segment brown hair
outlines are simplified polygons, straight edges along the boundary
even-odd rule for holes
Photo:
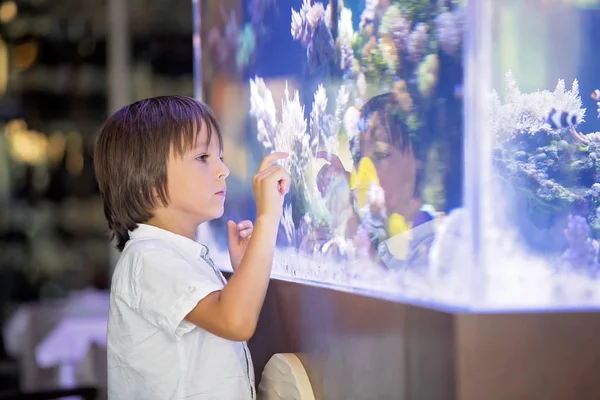
[[[412,146],[412,142],[408,133],[408,129],[405,122],[406,117],[406,113],[402,108],[394,93],[391,92],[371,97],[362,107],[360,111],[362,119],[377,113],[378,123],[384,126],[389,133],[392,145],[396,147],[402,152],[406,152],[410,150]]]
[[[104,204],[104,210],[112,240],[116,238],[118,251],[122,251],[129,238],[129,232],[137,228],[137,224],[147,222],[152,216],[152,211],[155,207],[168,204],[167,175],[167,162],[172,150],[180,156],[195,145],[196,135],[205,123],[209,143],[215,131],[222,150],[222,137],[219,124],[210,108],[205,104],[192,98],[181,96],[160,96],[139,101],[124,107],[114,113],[104,124],[97,139],[94,156],[95,174]]]

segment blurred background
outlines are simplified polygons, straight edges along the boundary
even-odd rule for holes
[[[101,124],[111,112],[132,101],[161,94],[194,95],[192,0],[0,0],[0,316],[2,324],[0,346],[0,397],[9,390],[31,391],[73,385],[102,386],[105,373],[93,360],[87,363],[79,361],[95,356],[93,349],[105,335],[108,278],[115,253],[108,242],[102,205],[94,178],[92,158],[94,141]]]

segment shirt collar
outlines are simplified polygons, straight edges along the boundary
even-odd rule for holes
[[[182,250],[187,254],[193,254],[196,259],[208,255],[208,248],[203,244],[183,236],[152,225],[139,223],[137,228],[132,231],[129,231],[129,235],[131,239],[145,238],[150,238],[162,240]]]

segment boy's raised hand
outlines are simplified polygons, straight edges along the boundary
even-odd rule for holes
[[[278,165],[272,165],[276,160],[287,158],[288,153],[272,153],[264,158],[260,165],[257,173],[253,179],[253,184],[257,208],[257,218],[266,218],[270,221],[278,224],[282,214],[282,209],[284,196],[288,193],[291,181],[290,176],[285,169]],[[252,221],[246,220],[236,224],[234,221],[228,221],[227,225],[228,229],[228,245],[230,258],[233,270],[236,271],[241,262],[249,243],[254,227]]]
[[[287,158],[290,154],[281,152],[275,152],[263,158],[257,173],[253,178],[253,186],[257,210],[257,219],[262,218],[276,221],[278,224],[283,210],[283,202],[285,195],[289,192],[291,181],[290,175],[284,168],[279,165],[272,165],[278,160]]]

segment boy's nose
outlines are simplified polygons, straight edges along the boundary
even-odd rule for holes
[[[228,167],[226,166],[224,162],[221,162],[218,173],[218,177],[223,179],[228,177],[230,173],[230,171]]]

